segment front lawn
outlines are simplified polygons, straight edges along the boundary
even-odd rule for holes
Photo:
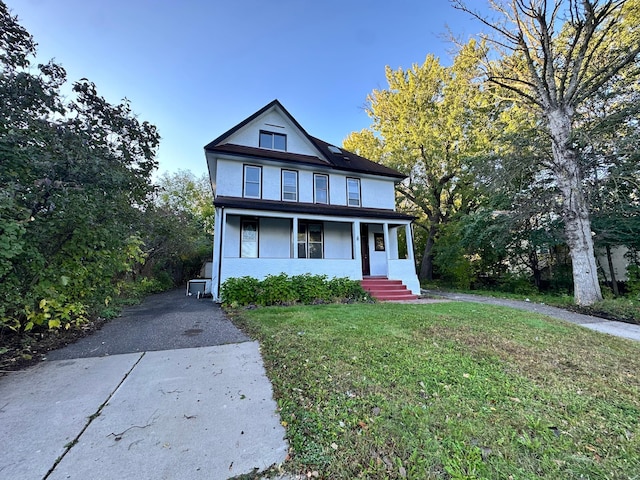
[[[595,333],[579,327],[526,312],[480,304],[451,302],[434,304],[323,305],[234,311],[234,319],[261,342],[262,352],[291,447],[290,460],[284,465],[287,471],[334,479],[361,478],[460,479],[464,478],[519,479],[613,479],[636,478],[640,470],[640,344]]]

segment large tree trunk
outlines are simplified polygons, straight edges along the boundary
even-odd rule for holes
[[[433,281],[433,249],[437,228],[432,222],[430,227],[428,231],[428,235],[427,240],[424,251],[419,275],[419,279],[422,280]]]
[[[554,172],[562,197],[563,216],[566,238],[572,261],[572,269],[574,288],[574,300],[577,305],[590,305],[603,299],[598,279],[590,221],[589,210],[583,192],[582,177],[575,153],[571,146],[571,131],[572,127],[571,114],[563,107],[546,112],[551,136],[554,162]]]

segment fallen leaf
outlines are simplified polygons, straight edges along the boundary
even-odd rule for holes
[[[335,450],[339,449],[338,448],[338,445],[334,442],[331,444],[331,448]]]

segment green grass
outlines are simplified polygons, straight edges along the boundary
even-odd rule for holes
[[[262,352],[291,448],[290,459],[284,466],[291,473],[319,472],[320,478],[501,479],[605,479],[640,478],[640,344],[599,334],[576,326],[525,312],[479,304],[453,302],[417,305],[386,304],[267,308],[234,312],[234,319],[261,342]]]

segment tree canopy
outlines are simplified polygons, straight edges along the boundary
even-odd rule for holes
[[[483,37],[489,47],[483,63],[487,79],[499,87],[510,101],[531,105],[544,124],[541,133],[548,138],[552,154],[545,166],[552,175],[560,195],[565,239],[571,253],[575,302],[581,305],[588,305],[602,299],[594,253],[589,205],[583,189],[585,180],[576,146],[575,132],[577,111],[592,97],[603,92],[615,77],[626,76],[633,82],[638,78],[637,58],[640,53],[640,3],[636,0],[488,0],[499,17],[491,18],[479,13],[462,0],[451,0],[454,6],[469,13],[489,28],[490,33]]]
[[[141,256],[141,237],[137,225],[152,192],[151,174],[157,166],[155,155],[160,138],[154,126],[136,118],[128,101],[113,106],[98,94],[96,86],[85,78],[73,83],[73,97],[67,98],[60,92],[67,79],[63,67],[53,62],[40,65],[32,65],[36,49],[35,41],[10,13],[4,3],[0,2],[0,214],[0,326],[27,330],[39,325],[47,327],[68,326],[84,320],[110,301],[117,291],[118,280]]]
[[[402,209],[418,217],[417,223],[425,230],[426,238],[419,278],[431,280],[433,272],[433,248],[440,226],[449,221],[456,211],[465,210],[474,200],[473,187],[468,175],[471,159],[486,146],[490,124],[488,98],[479,81],[479,53],[483,47],[471,41],[454,59],[453,65],[445,68],[434,55],[428,55],[423,65],[414,64],[410,70],[386,68],[388,89],[373,91],[367,98],[367,112],[372,120],[371,128],[350,134],[343,143],[346,148],[385,164],[407,175],[408,179],[398,185],[399,203]]]

